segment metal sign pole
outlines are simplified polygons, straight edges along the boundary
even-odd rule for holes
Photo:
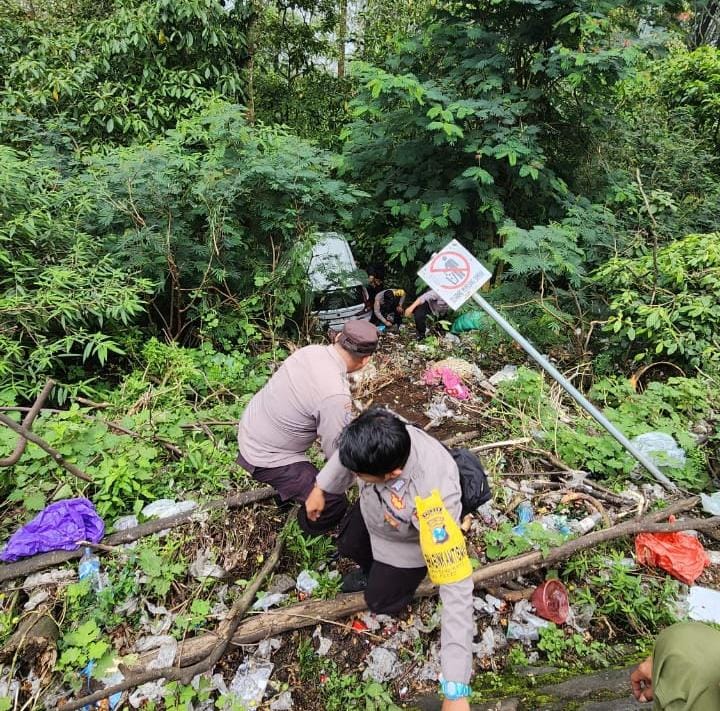
[[[610,422],[601,411],[597,408],[580,392],[528,341],[486,301],[475,292],[472,297],[475,302],[516,342],[557,382],[558,382],[571,397],[616,439],[619,443],[669,491],[677,491],[677,486],[665,476],[653,462],[630,442],[627,437]]]

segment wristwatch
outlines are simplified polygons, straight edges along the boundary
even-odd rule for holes
[[[468,684],[441,679],[440,684],[440,688],[443,695],[449,700],[455,700],[463,698],[470,697],[472,692],[471,688]]]

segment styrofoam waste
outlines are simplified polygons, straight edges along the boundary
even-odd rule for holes
[[[661,432],[654,431],[635,436],[631,441],[640,452],[646,455],[659,467],[682,468],[686,462],[686,456],[684,451],[677,443],[671,435]]]
[[[323,657],[327,655],[332,645],[332,640],[323,636],[320,624],[315,629],[313,633],[313,638],[318,641],[318,647],[316,653],[318,656]]]
[[[274,666],[272,662],[248,658],[239,665],[228,691],[248,709],[256,709],[262,701]]]
[[[159,499],[147,505],[141,510],[141,514],[147,518],[165,518],[189,511],[193,510],[198,506],[197,502],[190,500],[176,502],[171,499]]]
[[[517,366],[507,364],[500,370],[493,374],[488,380],[493,385],[497,385],[502,382],[511,381],[517,379]]]
[[[720,624],[720,591],[715,590],[700,586],[691,586],[687,597],[688,613],[688,617],[693,620]]]
[[[700,494],[702,505],[702,509],[706,512],[714,516],[720,515],[720,492],[714,492],[713,494],[709,495],[702,493]]]
[[[295,586],[300,593],[311,596],[319,584],[319,581],[313,576],[309,570],[302,570],[296,579]]]
[[[539,639],[539,630],[549,625],[548,621],[541,618],[531,612],[533,608],[531,604],[528,600],[520,600],[515,606],[507,628],[506,636],[508,640],[517,640],[525,644]]]
[[[282,604],[288,598],[288,594],[278,593],[269,593],[271,594],[266,594],[261,597],[253,604],[252,609],[266,611],[271,607]]]
[[[211,550],[206,549],[204,550],[198,550],[195,559],[188,569],[188,572],[195,578],[199,580],[209,578],[220,579],[226,576],[226,572],[223,567],[213,562],[213,555]]]
[[[397,677],[402,670],[402,665],[398,664],[398,658],[396,653],[384,647],[375,647],[365,661],[367,665],[363,673],[363,680],[371,679],[379,683],[383,683]]]

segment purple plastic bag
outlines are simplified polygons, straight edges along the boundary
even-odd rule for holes
[[[104,534],[104,523],[97,513],[92,502],[85,498],[74,498],[51,503],[32,520],[12,535],[0,556],[0,560],[12,562],[24,557],[55,550],[77,550],[79,541],[86,540],[95,543],[99,542]]]

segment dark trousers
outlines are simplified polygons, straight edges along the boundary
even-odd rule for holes
[[[415,591],[426,575],[427,570],[425,566],[413,568],[400,568],[374,560],[368,531],[361,513],[359,502],[356,502],[350,509],[343,524],[336,544],[341,555],[355,561],[362,569],[368,577],[368,583],[364,594],[367,605],[372,612],[393,615],[399,613],[413,598]]]
[[[237,463],[251,474],[257,481],[274,486],[282,502],[293,501],[303,504],[314,487],[318,472],[317,468],[311,463],[307,461],[301,461],[282,466],[269,468],[255,467],[247,462],[242,455],[238,454]],[[310,521],[307,517],[305,506],[301,506],[298,512],[298,523],[303,531],[311,536],[323,533],[331,529],[341,521],[347,510],[348,504],[346,496],[325,493],[325,509],[317,521]]]
[[[427,303],[421,303],[413,312],[413,316],[418,337],[424,338],[426,334],[427,322],[427,317],[432,313]]]

